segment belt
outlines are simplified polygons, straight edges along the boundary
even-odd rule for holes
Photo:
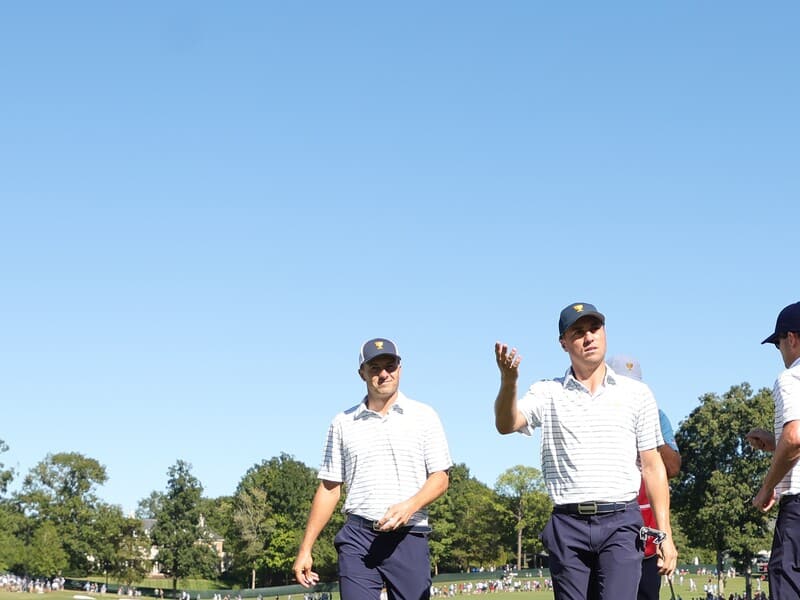
[[[578,503],[556,505],[553,509],[553,513],[577,515],[589,515],[606,514],[624,511],[631,506],[638,506],[637,500],[626,502],[603,502],[593,501]]]
[[[357,515],[349,514],[347,520],[358,527],[369,530],[375,533],[385,534],[388,533],[429,533],[432,531],[431,527],[423,525],[415,525],[402,527],[395,530],[385,531],[381,531],[379,528],[378,521],[367,519]]]

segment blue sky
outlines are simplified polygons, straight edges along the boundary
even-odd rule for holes
[[[327,424],[336,412],[357,403],[364,389],[356,373],[358,347],[371,336],[395,338],[404,356],[403,391],[438,408],[455,458],[487,485],[514,464],[539,465],[538,439],[496,434],[491,406],[499,383],[492,348],[498,338],[521,349],[523,384],[563,374],[568,362],[556,342],[558,312],[571,301],[593,301],[607,316],[609,351],[638,355],[647,381],[676,428],[706,392],[723,393],[739,382],[769,388],[781,366],[778,352],[758,343],[771,332],[779,309],[799,299],[795,270],[800,90],[796,25],[800,11],[794,3],[573,3],[505,2],[370,3],[274,2],[23,3],[0,5],[0,200],[0,260],[5,288],[0,298],[0,436],[11,448],[0,459],[23,475],[50,452],[76,451],[106,465],[110,481],[98,490],[102,498],[133,511],[139,499],[166,487],[166,470],[179,458],[190,462],[208,497],[232,493],[248,467],[284,452],[316,468]]]

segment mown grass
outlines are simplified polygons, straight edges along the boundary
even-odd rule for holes
[[[99,600],[128,600],[128,596],[118,596],[110,593],[105,595],[72,590],[53,592],[42,594],[14,592],[0,590],[0,600],[21,600],[21,596],[39,597],[46,596],[46,600],[74,600],[74,596],[87,596]],[[693,575],[697,589],[691,593],[689,586],[689,577],[685,577],[682,585],[677,577],[673,583],[676,598],[681,598],[685,600],[704,598],[703,584],[708,581],[708,576],[700,575]],[[529,592],[499,592],[490,594],[491,600],[553,600],[554,596],[551,591]],[[745,589],[745,580],[742,576],[727,580],[724,593],[726,598],[731,594],[743,594]],[[210,588],[192,588],[188,586],[178,589],[200,590],[201,599],[207,600],[213,596],[214,590]],[[171,589],[171,580],[157,579],[158,585],[150,586],[140,582],[140,587],[159,587],[163,589]],[[671,593],[668,585],[661,588],[660,600],[671,600]],[[265,595],[265,600],[289,600],[290,596],[286,595],[279,596]],[[755,578],[751,579],[753,594],[758,588]],[[298,593],[291,596],[292,600],[302,600],[302,593]],[[766,582],[762,582],[761,587],[764,592],[768,591]],[[332,600],[340,600],[338,594],[332,594]],[[141,600],[148,600],[148,596],[143,595]],[[235,599],[236,593],[232,592],[230,597]],[[446,587],[450,582],[440,585]],[[202,590],[208,590],[204,594]],[[169,585],[164,584],[168,581]]]

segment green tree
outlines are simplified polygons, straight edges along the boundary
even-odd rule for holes
[[[290,582],[292,564],[303,533],[311,502],[318,483],[315,471],[283,452],[279,457],[272,458],[254,466],[247,471],[240,482],[233,498],[232,522],[233,526],[231,544],[234,555],[235,570],[241,575],[247,570],[249,586],[255,587],[258,571],[264,571],[264,585]],[[315,567],[322,576],[335,574],[336,557],[332,542],[335,533],[343,522],[341,515],[336,513],[315,545]]]
[[[36,577],[51,577],[59,575],[68,563],[68,556],[63,547],[56,527],[51,521],[41,521],[34,531],[30,542],[25,549],[25,572]]]
[[[165,496],[163,492],[156,491],[152,491],[148,497],[139,500],[135,514],[136,517],[140,519],[155,519],[160,510]]]
[[[200,502],[203,488],[198,479],[191,474],[191,464],[179,459],[168,471],[167,489],[160,508],[156,516],[156,522],[151,531],[152,540],[158,547],[157,559],[161,567],[162,572],[172,578],[173,590],[177,589],[179,579],[191,576],[211,577],[215,575],[217,557],[208,543],[204,543],[204,533],[201,523]]]
[[[233,496],[222,496],[214,498],[201,498],[200,505],[200,509],[205,521],[206,528],[210,531],[221,536],[227,540],[231,539],[232,532]]]
[[[259,569],[266,567],[266,556],[265,550],[266,542],[275,530],[276,525],[271,508],[267,499],[267,492],[263,487],[253,486],[243,480],[239,485],[234,497],[233,520],[235,537],[230,541],[234,551],[234,563],[237,567],[249,569],[250,577],[249,585],[252,589],[256,587],[256,575]]]
[[[513,523],[508,512],[502,504],[498,495],[487,486],[471,476],[467,467],[462,463],[450,468],[450,485],[446,496],[452,497],[452,506],[451,513],[454,518],[449,556],[443,557],[442,564],[447,569],[467,571],[474,566],[478,567],[505,564],[511,554],[509,547],[503,543],[503,532],[513,530]]]
[[[545,485],[540,471],[532,467],[518,465],[503,472],[497,479],[495,490],[513,516],[516,534],[516,544],[517,570],[523,568],[523,541],[525,532],[532,531],[538,535],[544,527],[551,511],[552,505],[545,491]],[[537,543],[531,550],[539,552],[541,544]]]
[[[768,546],[768,518],[751,506],[751,499],[760,486],[761,480],[769,465],[770,458],[767,454],[754,450],[744,437],[753,426],[770,429],[773,412],[772,396],[768,389],[762,389],[755,396],[747,382],[733,387],[721,397],[710,393],[700,397],[700,404],[678,428],[675,438],[681,450],[682,470],[672,489],[672,506],[682,530],[692,545],[713,550],[715,554],[720,588],[722,592],[723,557],[728,554],[737,560],[741,571],[749,572],[751,561],[757,551]]]
[[[101,485],[107,480],[105,467],[96,460],[77,453],[58,453],[49,455],[29,471],[23,481],[22,489],[17,498],[25,513],[38,524],[48,521],[54,525],[68,557],[68,568],[75,572],[90,573],[93,566],[89,559],[93,554],[95,541],[91,533],[96,510],[99,502],[95,491],[96,486]]]
[[[0,496],[6,493],[9,484],[13,479],[14,473],[12,469],[5,469],[5,465],[0,461]],[[7,452],[9,448],[5,441],[0,440],[0,454]]]
[[[114,540],[115,554],[112,564],[111,572],[116,579],[129,586],[139,582],[146,577],[150,570],[151,562],[149,558],[149,543],[145,534],[140,520],[126,517],[123,520]]]
[[[26,521],[24,514],[14,503],[4,500],[0,500],[0,572],[21,570],[25,561],[24,536]]]
[[[234,538],[233,513],[233,496],[222,496],[215,498],[202,498],[200,504],[201,513],[205,526],[205,533],[213,545],[221,544],[220,549],[221,553],[218,557],[218,570],[227,577],[231,575],[229,571],[232,557],[231,544]]]
[[[106,584],[110,575],[128,586],[141,581],[149,571],[149,552],[150,544],[145,535],[140,519],[124,517],[121,507],[102,503],[98,508],[93,526],[96,543],[93,558],[98,567],[106,576]]]
[[[316,476],[316,470],[307,466],[286,453],[282,453],[277,457],[273,457],[266,463],[265,478],[268,500],[276,519],[276,528],[266,545],[267,553],[266,565],[272,583],[290,583],[292,577],[291,568],[303,534],[312,499],[319,482]],[[334,536],[343,523],[343,518],[340,512],[334,511],[331,521],[316,545],[318,550],[322,543],[329,543],[332,550]]]
[[[429,536],[429,545],[432,568],[434,575],[438,575],[442,564],[446,562],[452,554],[453,534],[456,528],[456,521],[454,513],[454,499],[455,492],[449,487],[447,492],[429,506],[429,520],[432,530]],[[450,471],[450,480],[452,486],[453,470]]]

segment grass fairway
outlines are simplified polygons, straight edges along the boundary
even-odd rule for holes
[[[90,597],[97,600],[127,600],[128,596],[118,596],[114,594],[108,594],[104,595],[73,590],[53,592],[42,594],[14,592],[0,590],[0,600],[19,600],[26,597],[31,599],[38,598],[49,600],[75,600],[75,596]],[[708,576],[694,575],[697,590],[690,592],[688,578],[684,577],[684,585],[679,584],[677,577],[673,585],[676,598],[687,600],[705,598],[702,587],[704,583],[708,580]],[[530,592],[500,592],[488,594],[492,600],[553,600],[553,593],[548,591]],[[727,581],[724,593],[726,598],[731,594],[744,594],[745,586],[744,577],[737,577]],[[669,585],[661,588],[660,600],[671,600]],[[264,600],[289,600],[288,596],[284,595],[277,597],[264,592]],[[200,592],[201,599],[208,600],[213,596],[213,591]],[[756,579],[751,579],[753,594],[758,590]],[[292,594],[292,600],[302,600],[302,593]],[[766,582],[762,582],[761,588],[764,592],[768,591]],[[333,594],[333,600],[339,600],[339,594]],[[231,599],[236,598],[236,591],[230,594]],[[144,595],[140,599],[145,600],[151,597]],[[446,600],[446,596],[438,596],[441,600]],[[473,594],[465,597],[480,596],[480,594]],[[197,596],[193,592],[193,599]]]

